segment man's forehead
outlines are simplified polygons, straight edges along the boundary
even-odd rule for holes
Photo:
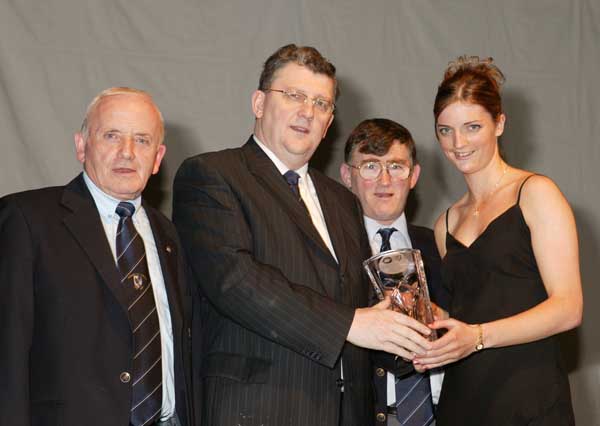
[[[310,90],[314,91],[318,87],[319,90],[326,93],[320,93],[318,94],[334,97],[334,92],[335,83],[334,79],[327,75],[322,73],[317,73],[305,66],[294,62],[290,62],[279,69],[274,73],[273,84],[285,84],[294,85],[294,88],[305,91]]]
[[[141,94],[131,94],[128,93],[124,94],[116,94],[105,97],[99,100],[94,111],[107,111],[111,112],[130,109],[147,109],[156,111],[157,109],[152,100],[148,96]]]
[[[361,152],[362,145],[359,145],[354,151],[354,157],[362,161],[377,160],[403,160],[410,161],[410,151],[406,145],[401,143],[397,140],[394,140],[388,151],[382,155],[378,155],[374,153],[367,153]]]
[[[126,118],[140,122],[151,122],[160,121],[160,117],[157,109],[153,102],[146,96],[128,95],[113,95],[101,100],[90,116],[91,120],[106,120]]]

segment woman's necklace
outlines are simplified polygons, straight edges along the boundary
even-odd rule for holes
[[[495,184],[493,188],[486,196],[482,198],[481,203],[480,201],[479,206],[475,205],[474,208],[473,212],[473,216],[477,217],[479,216],[481,207],[494,195],[508,170],[508,168],[507,164],[504,164],[504,166],[503,173]]]

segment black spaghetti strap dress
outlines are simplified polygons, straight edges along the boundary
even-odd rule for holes
[[[445,377],[436,415],[437,426],[568,426],[574,424],[568,379],[562,363],[556,338],[550,337],[538,341],[505,347],[485,349],[446,367]],[[530,234],[519,205],[522,188],[529,175],[520,186],[516,203],[495,219],[469,247],[465,246],[447,231],[446,238],[447,252],[442,265],[443,282],[451,296],[450,316],[470,324],[484,323],[518,314],[544,301],[547,296],[534,256]],[[446,216],[446,229],[448,229],[448,210]]]

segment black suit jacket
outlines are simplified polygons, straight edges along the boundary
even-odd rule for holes
[[[307,213],[273,163],[251,138],[242,148],[200,155],[186,160],[180,168],[175,179],[173,215],[197,283],[205,294],[204,312],[202,377],[204,382],[203,425],[338,426],[340,412],[340,358],[343,359],[344,379],[343,417],[345,426],[364,426],[372,423],[371,377],[368,352],[345,342],[356,308],[367,306],[369,287],[360,263],[370,254],[356,198],[344,187],[313,169],[308,169],[315,186],[339,264],[334,259],[319,235]]]
[[[441,260],[435,242],[433,231],[428,228],[408,224],[408,232],[412,247],[421,251],[431,300],[443,308],[447,310],[450,299],[446,289],[442,284],[440,272]],[[386,407],[387,405],[387,371],[391,372],[397,376],[407,376],[415,373],[412,363],[406,362],[401,359],[381,351],[373,353],[374,380],[376,399],[375,407],[376,413],[387,413]],[[385,425],[387,420],[382,420],[379,424]],[[376,417],[379,419],[385,419],[382,417]]]
[[[2,354],[0,365],[0,411],[3,424],[45,426],[59,425],[64,426],[128,426],[130,414],[131,383],[121,383],[120,374],[131,370],[132,350],[132,334],[127,312],[127,305],[120,286],[120,277],[95,204],[80,174],[65,187],[47,188],[10,195],[0,199],[0,342]],[[174,344],[176,408],[185,425],[190,423],[189,398],[186,383],[189,379],[189,324],[190,302],[189,289],[185,281],[185,267],[176,232],[172,224],[154,208],[144,205],[152,228],[159,255],[170,307]]]

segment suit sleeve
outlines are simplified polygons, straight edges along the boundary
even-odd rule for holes
[[[32,339],[33,321],[33,253],[29,228],[20,210],[16,204],[4,198],[0,200],[0,295],[0,346],[2,350],[2,360],[0,364],[0,410],[4,424],[30,424],[29,369],[29,353]]]
[[[254,235],[249,223],[251,212],[245,212],[237,195],[220,173],[201,159],[197,157],[183,163],[175,179],[173,216],[191,265],[195,282],[200,285],[205,295],[219,312],[249,330],[327,366],[333,367],[340,354],[354,316],[354,309],[336,302],[299,283],[290,282],[280,270],[268,264],[259,262],[254,256]],[[260,230],[263,239],[275,234],[275,230]]]

